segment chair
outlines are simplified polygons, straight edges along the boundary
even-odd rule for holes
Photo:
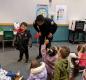
[[[4,31],[3,34],[3,42],[2,40],[3,48],[3,53],[4,51],[4,43],[8,41],[14,41],[14,36],[13,31]]]
[[[85,25],[85,21],[72,21],[72,22],[69,27],[69,34],[68,38],[69,42],[75,43],[76,42],[85,42],[85,38],[86,32],[84,30]],[[80,35],[81,35],[81,36],[80,37]]]

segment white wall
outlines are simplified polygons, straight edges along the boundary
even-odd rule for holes
[[[68,10],[67,14],[68,12],[68,18],[69,20],[74,19],[86,19],[86,0],[53,0],[53,8],[55,11],[55,5],[67,5],[67,12]]]
[[[35,17],[35,12],[36,4],[48,4],[48,0],[0,0],[0,23],[3,22],[18,22],[27,21],[28,23],[32,23],[34,21]],[[57,5],[61,5],[59,4],[63,5],[67,5],[68,13],[68,17],[69,21],[71,19],[77,18],[79,19],[86,18],[86,8],[85,10],[86,6],[86,0],[52,0],[53,10],[55,13],[55,6]]]
[[[44,4],[48,4],[48,1],[46,0],[0,0],[0,23],[3,22],[18,22],[27,21],[28,23],[32,23],[34,20],[35,16],[35,12],[36,4],[40,4],[40,3]]]

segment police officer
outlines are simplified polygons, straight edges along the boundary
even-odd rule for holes
[[[33,24],[34,28],[38,33],[40,37],[39,38],[39,56],[37,56],[37,60],[38,59],[42,57],[41,52],[41,45],[44,44],[46,38],[47,41],[48,39],[49,41],[49,42],[47,46],[48,49],[51,45],[51,42],[53,38],[53,34],[55,33],[57,29],[57,25],[53,20],[48,18],[44,18],[42,15],[38,15],[36,18],[35,22]]]

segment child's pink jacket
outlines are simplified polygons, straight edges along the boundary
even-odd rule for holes
[[[54,65],[58,57],[58,55],[56,55],[52,57],[49,56],[46,51],[46,45],[45,44],[41,46],[41,48],[42,58],[46,65],[47,72],[51,74],[53,74],[54,69]]]

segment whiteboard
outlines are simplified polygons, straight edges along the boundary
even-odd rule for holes
[[[32,24],[36,16],[36,5],[39,4],[46,4],[46,5],[50,3],[48,1],[50,0],[0,0],[0,23],[5,22],[20,22],[25,21],[29,23],[30,24]],[[56,9],[56,5],[66,5],[67,7],[67,13],[68,21],[74,19],[85,19],[86,17],[86,8],[85,10],[86,6],[86,0],[52,0],[52,10],[54,11],[50,11],[54,14],[56,13],[54,13]]]

